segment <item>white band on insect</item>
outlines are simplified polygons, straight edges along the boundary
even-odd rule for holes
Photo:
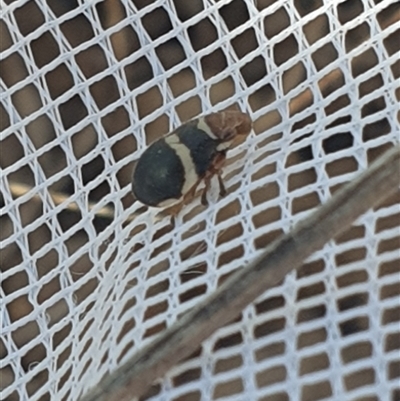
[[[210,137],[214,140],[220,139],[211,131],[211,130],[210,126],[206,123],[204,118],[202,117],[200,117],[197,124],[197,128],[203,131]]]
[[[180,159],[184,168],[185,176],[185,180],[181,192],[182,194],[186,194],[196,183],[199,179],[199,178],[196,172],[196,168],[191,156],[189,148],[180,142],[179,138],[175,133],[166,137],[165,138],[166,143],[174,150],[176,154]]]

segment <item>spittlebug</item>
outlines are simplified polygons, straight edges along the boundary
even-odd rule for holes
[[[225,161],[227,152],[237,136],[246,136],[251,131],[251,121],[248,115],[239,111],[226,111],[217,113],[213,113],[185,123],[174,131],[162,137],[151,144],[140,157],[133,172],[132,183],[132,191],[135,198],[145,205],[163,208],[167,208],[168,213],[174,215],[178,213],[184,204],[189,202],[194,196],[198,186],[203,180],[205,184],[201,199],[203,204],[208,205],[206,196],[212,177],[216,175],[219,183],[221,197],[226,193],[221,177],[221,170]]]

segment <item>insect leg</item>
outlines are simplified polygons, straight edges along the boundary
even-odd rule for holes
[[[218,182],[219,182],[220,191],[219,193],[221,197],[224,197],[226,194],[226,189],[223,182],[221,175],[221,171],[217,173]]]

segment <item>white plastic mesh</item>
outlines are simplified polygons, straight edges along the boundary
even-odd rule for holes
[[[399,141],[399,4],[393,0],[274,0],[132,0],[109,1],[1,0],[1,197],[1,400],[76,400],[211,292],[231,273],[254,259],[266,245],[327,199],[342,184],[352,179],[383,151]],[[146,399],[184,401],[211,400],[400,400],[400,200],[398,194],[359,219],[343,236],[329,243],[306,262],[302,268],[243,310],[240,317],[205,341],[197,353],[173,369],[150,389]],[[223,177],[229,194],[221,199],[212,190],[209,208],[202,207],[198,197],[180,213],[174,225],[131,200],[130,177],[133,164],[149,142],[196,116],[235,105],[252,116],[255,128],[244,143],[232,150]]]

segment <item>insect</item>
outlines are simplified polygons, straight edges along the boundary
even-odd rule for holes
[[[248,115],[239,111],[225,111],[214,113],[189,121],[170,133],[153,142],[140,157],[133,171],[132,184],[132,191],[135,198],[145,205],[164,208],[169,215],[176,215],[182,207],[193,199],[198,186],[203,180],[205,185],[201,198],[202,205],[207,205],[207,192],[210,186],[211,179],[216,175],[218,179],[221,197],[225,195],[226,191],[221,178],[222,167],[226,159],[226,154],[237,137],[248,135],[251,129],[251,121]]]

